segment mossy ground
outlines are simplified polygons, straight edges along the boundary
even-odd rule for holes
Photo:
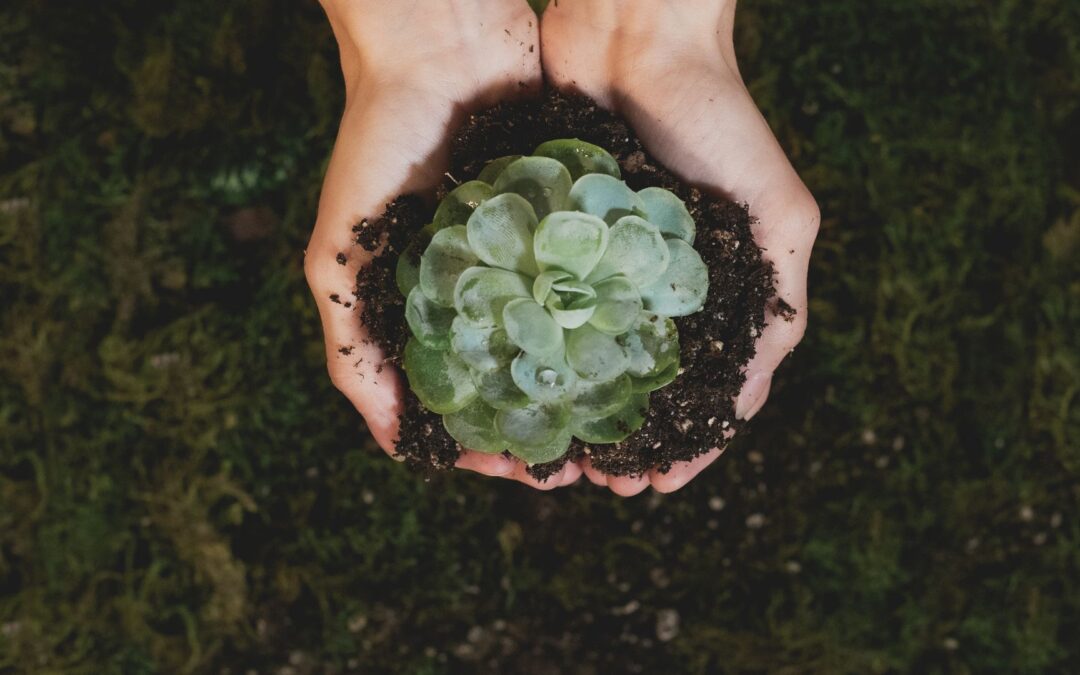
[[[316,4],[271,1],[45,3],[21,0],[0,11],[0,673],[265,673],[959,672],[1071,672],[1080,655],[1080,174],[1080,11],[1074,2],[778,2],[742,2],[737,33],[748,85],[822,206],[823,226],[811,272],[811,332],[778,379],[758,422],[717,465],[679,494],[622,500],[586,484],[550,495],[457,472],[427,484],[373,449],[357,416],[326,380],[319,325],[300,267],[342,98],[332,39]]]

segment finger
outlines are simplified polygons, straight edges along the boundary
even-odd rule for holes
[[[549,491],[561,486],[562,480],[566,470],[566,465],[558,472],[545,480],[540,480],[530,475],[527,471],[528,464],[517,460],[515,468],[507,477],[517,481],[535,489],[543,491]]]
[[[607,487],[607,476],[593,466],[589,457],[586,457],[581,460],[580,465],[585,476],[594,484],[601,487]]]
[[[580,466],[575,462],[568,462],[564,473],[561,485],[563,487],[571,485],[579,480],[583,472]]]
[[[649,479],[647,473],[640,476],[607,476],[607,486],[616,494],[623,497],[629,497],[637,495],[649,486]]]
[[[455,464],[457,468],[476,472],[487,476],[500,477],[506,476],[514,471],[516,463],[500,454],[489,454],[466,450],[462,453]]]
[[[721,455],[723,451],[719,449],[715,449],[688,462],[676,462],[668,473],[662,473],[655,469],[651,470],[649,474],[649,481],[655,490],[662,493],[669,493],[679,490],[687,484]]]

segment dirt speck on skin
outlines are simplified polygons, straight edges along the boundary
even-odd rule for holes
[[[530,153],[542,142],[556,138],[578,138],[608,149],[620,164],[625,182],[634,190],[660,185],[684,199],[698,227],[695,247],[709,268],[709,293],[703,310],[693,315],[674,319],[680,335],[681,373],[673,384],[652,394],[644,426],[621,443],[586,446],[575,438],[569,452],[558,461],[529,467],[529,474],[543,480],[559,472],[565,463],[588,455],[594,467],[610,475],[640,475],[654,468],[666,473],[675,462],[686,461],[726,445],[725,435],[743,425],[734,417],[734,401],[745,379],[741,370],[754,354],[754,339],[764,328],[767,303],[773,314],[791,321],[795,310],[781,300],[774,301],[773,270],[752,238],[747,209],[684,184],[652,158],[622,118],[602,109],[589,99],[547,91],[540,100],[501,104],[470,117],[452,140],[450,175],[461,181],[473,179],[489,160],[505,155]],[[356,296],[364,302],[361,317],[371,339],[381,347],[390,365],[399,363],[408,335],[403,299],[394,281],[397,258],[433,215],[433,209],[414,197],[401,197],[390,204],[380,218],[354,226],[357,243],[377,256],[358,274]],[[426,410],[406,387],[398,452],[410,467],[427,472],[451,468],[462,450],[443,428],[440,416]],[[448,177],[437,193],[444,194],[456,184]]]

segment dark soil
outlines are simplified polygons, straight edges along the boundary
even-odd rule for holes
[[[794,309],[774,301],[773,270],[752,238],[747,208],[703,193],[683,183],[653,159],[623,120],[586,98],[547,92],[541,100],[502,104],[469,117],[453,140],[450,171],[439,191],[439,198],[458,183],[474,178],[488,160],[508,154],[530,154],[537,145],[549,139],[575,137],[604,147],[619,161],[625,182],[635,190],[655,185],[669,189],[685,201],[699,228],[695,246],[710,270],[709,294],[702,312],[675,320],[679,332],[682,372],[674,383],[652,394],[650,408],[643,428],[621,443],[589,446],[575,439],[569,452],[560,460],[528,469],[532,475],[543,480],[559,471],[566,462],[588,455],[595,468],[612,475],[639,475],[655,467],[666,473],[675,462],[690,460],[726,443],[726,435],[742,426],[734,418],[734,401],[745,379],[741,369],[753,355],[755,339],[764,327],[766,308],[789,319]],[[359,245],[379,255],[358,275],[357,298],[365,303],[361,319],[392,364],[400,358],[408,335],[403,301],[393,280],[397,257],[433,215],[433,209],[414,197],[395,199],[379,219],[361,222],[355,229]],[[411,467],[424,471],[451,467],[461,450],[445,430],[438,415],[425,410],[407,388],[397,451]]]

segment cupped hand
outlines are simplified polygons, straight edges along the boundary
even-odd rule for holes
[[[807,268],[820,220],[817,204],[792,167],[744,85],[736,63],[732,37],[735,8],[734,0],[578,0],[550,4],[541,24],[542,63],[547,78],[555,87],[581,92],[627,117],[651,153],[683,179],[745,204],[756,221],[753,235],[776,270],[777,296],[796,310],[795,316],[786,318],[767,312],[767,326],[756,342],[756,354],[746,368],[746,382],[736,402],[736,418],[749,419],[762,407],[768,395],[773,372],[801,339],[807,323]],[[721,450],[715,449],[693,461],[676,464],[667,474],[654,470],[642,477],[612,477],[598,472],[585,460],[582,466],[589,479],[622,495],[636,494],[650,485],[666,493],[682,487],[719,456]]]
[[[376,218],[397,195],[429,192],[439,183],[448,163],[447,146],[450,133],[468,109],[486,106],[540,86],[537,19],[523,0],[431,0],[423,3],[382,0],[322,0],[338,44],[346,89],[346,106],[323,185],[315,228],[305,254],[305,273],[316,300],[324,330],[329,373],[335,386],[345,394],[365,419],[374,439],[391,455],[398,433],[402,381],[395,368],[380,368],[384,357],[377,345],[367,340],[360,318],[361,305],[353,298],[357,272],[372,257],[354,244],[352,227],[364,218]],[[457,466],[485,474],[511,478],[544,489],[574,482],[582,471],[573,463],[543,484],[527,475],[524,464],[498,455],[464,452]]]

